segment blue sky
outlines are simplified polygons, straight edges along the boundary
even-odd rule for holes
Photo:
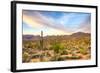
[[[38,11],[28,10],[24,10],[23,13],[23,34],[28,34],[39,35],[42,29],[43,32],[44,30],[45,35],[66,35],[71,34],[77,32],[83,32],[90,33],[91,30],[90,26],[91,27],[90,23],[91,21],[91,15],[90,13],[86,13],[72,12],[61,12],[45,11]]]

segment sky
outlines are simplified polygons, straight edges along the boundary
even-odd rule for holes
[[[89,13],[84,13],[80,12],[82,13],[76,12],[64,12],[48,11],[41,11],[27,10],[23,10],[22,15],[23,15],[22,20],[23,24],[22,22],[23,26],[23,34],[25,35],[29,34],[27,35],[31,34],[29,35],[40,35],[41,31],[43,31],[44,36],[51,35],[69,35],[76,32],[81,32],[90,33],[91,31],[91,14]]]

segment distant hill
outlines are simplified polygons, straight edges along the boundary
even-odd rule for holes
[[[91,35],[90,33],[77,32],[75,33],[74,33],[71,35],[57,35],[49,36],[45,36],[44,39],[58,39],[56,38],[64,39],[77,38],[83,37],[87,37]],[[35,36],[37,35],[23,35],[23,40],[39,40],[40,38],[40,36],[39,35]]]
[[[76,33],[71,34],[73,35],[69,35],[72,37],[79,37],[90,36],[90,33],[88,33],[78,32]]]
[[[30,35],[23,35],[22,38],[23,36],[23,40],[39,40],[40,38],[40,36]]]

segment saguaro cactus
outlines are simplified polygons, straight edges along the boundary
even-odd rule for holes
[[[41,31],[41,41],[40,39],[41,50],[43,50],[43,31]]]
[[[43,31],[41,31],[40,42],[40,52],[41,50],[40,60],[43,61],[43,53],[42,55],[43,47]]]

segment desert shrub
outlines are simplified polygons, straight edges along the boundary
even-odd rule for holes
[[[63,50],[61,54],[62,55],[67,55],[69,53],[65,50]]]
[[[85,54],[83,55],[87,54],[87,53],[86,49],[85,49],[81,47],[80,49],[80,53]]]
[[[82,57],[78,56],[74,56],[68,57],[68,56],[65,58],[70,59],[80,59]]]
[[[58,61],[62,61],[66,60],[66,57],[60,57],[56,60]]]
[[[59,57],[59,56],[56,55],[49,60],[51,61],[58,61]]]
[[[53,49],[55,53],[60,53],[65,50],[65,49],[63,45],[59,43],[54,43],[56,44],[53,44],[51,48]]]
[[[26,52],[25,51],[22,55],[23,62],[29,62],[30,58],[30,55]]]
[[[71,59],[80,59],[80,57],[78,56],[72,56]]]

